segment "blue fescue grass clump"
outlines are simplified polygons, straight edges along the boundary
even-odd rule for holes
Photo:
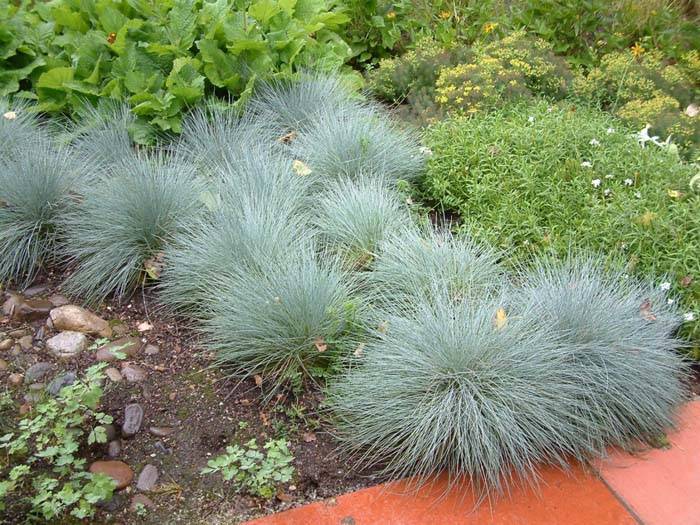
[[[41,122],[37,114],[28,103],[14,100],[11,104],[8,100],[0,98],[0,160],[7,160],[12,158],[17,154],[21,155],[27,145],[31,143],[51,141],[46,128],[41,126]]]
[[[205,191],[208,213],[178,232],[173,242],[165,251],[164,269],[159,286],[161,301],[172,310],[189,313],[197,318],[206,317],[206,305],[218,292],[211,284],[221,275],[231,272],[261,270],[263,265],[271,261],[278,261],[292,253],[301,246],[310,246],[313,231],[309,226],[308,211],[311,207],[311,179],[297,176],[292,170],[291,160],[278,153],[271,153],[265,149],[250,148],[246,157],[235,163],[223,162],[216,174],[217,184],[209,186]]]
[[[234,377],[246,377],[258,374],[272,385],[278,386],[286,382],[316,375],[316,370],[326,368],[336,355],[345,336],[353,331],[358,305],[354,293],[354,280],[333,257],[324,256],[300,246],[284,260],[261,264],[261,270],[246,270],[222,275],[212,283],[218,294],[210,305],[211,312],[203,327],[208,347],[216,353],[216,362]]]
[[[324,178],[334,178],[338,177],[353,178],[363,174],[373,173],[384,178],[410,180],[415,178],[422,172],[425,156],[421,153],[417,137],[409,130],[401,128],[384,113],[375,108],[349,106],[338,110],[320,112],[313,117],[306,130],[299,134],[291,144],[292,155],[306,163],[315,174]]]
[[[316,118],[323,113],[336,113],[350,106],[361,107],[369,105],[360,101],[342,77],[321,75],[311,73],[301,74],[299,79],[273,81],[262,83],[249,103],[249,109],[256,117],[272,124],[279,134],[292,133],[307,130]]]
[[[386,238],[379,246],[380,256],[376,261],[368,278],[373,287],[373,292],[381,302],[416,299],[432,292],[437,284],[446,287],[455,298],[482,298],[495,292],[504,280],[504,272],[499,263],[502,256],[498,251],[485,244],[476,242],[465,236],[456,236],[448,230],[435,228],[429,225],[418,226],[407,224],[404,228]]]
[[[65,289],[71,294],[81,297],[91,303],[100,301],[112,293],[118,298],[123,298],[144,281],[148,273],[158,274],[158,261],[164,249],[179,229],[196,217],[202,206],[200,197],[203,192],[192,166],[177,162],[165,155],[139,157],[123,165],[117,173],[91,184],[79,205],[62,223],[66,230],[65,254],[74,269],[65,282]],[[146,265],[148,259],[153,259],[154,264]]]
[[[380,178],[361,176],[356,179],[341,179],[332,183],[317,197],[316,204],[317,210],[315,221],[322,242],[328,250],[339,254],[349,267],[362,268],[368,266],[376,256],[379,244],[389,235],[398,232],[410,219],[406,207],[402,204],[396,191],[389,188],[387,183]]]
[[[569,366],[576,369],[588,386],[584,399],[601,431],[595,438],[599,447],[611,444],[627,446],[637,440],[653,442],[673,424],[673,410],[685,399],[686,391],[684,384],[686,366],[674,351],[688,344],[675,337],[682,320],[666,292],[655,286],[637,281],[616,268],[605,270],[598,259],[570,257],[563,262],[541,260],[521,278],[524,284],[515,290],[511,298],[512,316],[531,309],[537,312],[543,330],[549,330],[556,335],[559,345],[568,355]]]
[[[410,476],[426,477],[445,471],[453,478],[467,474],[479,490],[501,490],[513,479],[531,478],[539,464],[546,463],[565,466],[570,458],[582,458],[590,451],[586,434],[595,428],[596,421],[576,417],[587,410],[580,400],[587,386],[577,381],[564,352],[546,332],[540,329],[532,312],[514,319],[502,326],[496,326],[494,320],[504,299],[496,297],[478,302],[454,301],[451,290],[438,284],[431,294],[422,299],[395,303],[378,328],[374,330],[355,366],[333,386],[329,402],[335,413],[338,436],[344,446],[363,465],[372,465],[391,478]]]
[[[75,207],[79,192],[89,175],[84,162],[72,155],[67,149],[52,146],[48,137],[38,140],[29,140],[14,147],[11,156],[0,157],[0,281],[12,281],[21,287],[29,284],[40,269],[56,262],[62,232],[60,223],[68,212]],[[34,137],[34,131],[28,132]]]

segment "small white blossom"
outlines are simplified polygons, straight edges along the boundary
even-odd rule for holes
[[[16,112],[12,111],[7,111],[7,112],[3,114],[3,117],[8,120],[14,120],[18,117],[17,116]]]
[[[606,130],[607,134],[611,134],[615,132],[614,128],[610,127]]]
[[[675,301],[672,299],[667,299],[667,304],[670,305],[674,304]]]
[[[583,161],[581,164],[582,167],[590,168],[592,167],[592,163],[589,161]]]
[[[595,179],[591,181],[593,182],[592,183],[593,187],[598,188],[601,184],[601,180],[599,179]]]
[[[664,291],[666,291],[670,290],[671,286],[671,283],[669,282],[664,282],[660,284],[660,289]]]
[[[529,116],[528,118],[528,122],[533,123],[535,120],[534,116]]]
[[[626,178],[624,181],[624,185],[627,186],[632,186],[634,182],[631,178]]]
[[[641,192],[637,191],[638,192],[634,192],[636,193],[634,194],[637,199],[638,197],[638,199],[642,197]]]
[[[550,105],[547,109],[547,112],[550,113],[552,112],[554,108],[551,106]]]
[[[695,314],[692,312],[687,312],[689,313],[685,313],[683,317],[685,322],[690,322],[695,320]]]
[[[600,142],[596,139],[594,138],[588,143],[593,146],[600,146]]]
[[[605,176],[606,179],[610,179],[614,178],[614,175],[613,174],[609,174]]]
[[[606,197],[611,195],[612,191],[609,189],[605,189],[603,193]]]
[[[430,148],[423,146],[422,145],[419,150],[421,154],[425,155],[426,156],[432,156],[433,154],[432,150]]]

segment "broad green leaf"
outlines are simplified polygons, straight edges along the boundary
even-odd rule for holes
[[[275,0],[256,0],[248,9],[248,13],[254,18],[264,25],[266,25],[270,19],[281,11],[281,8]]]

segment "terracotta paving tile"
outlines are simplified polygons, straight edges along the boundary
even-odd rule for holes
[[[581,467],[576,467],[568,474],[552,469],[543,470],[541,484],[535,490],[526,488],[512,492],[511,496],[494,501],[491,505],[486,502],[473,511],[473,498],[468,490],[456,486],[445,495],[445,480],[423,487],[418,494],[406,491],[406,484],[402,482],[369,488],[252,521],[247,525],[483,525],[488,524],[511,525],[614,525],[637,523],[595,475],[585,473]]]
[[[700,525],[700,401],[696,400],[685,407],[680,416],[680,431],[668,434],[671,447],[667,449],[653,449],[634,456],[618,451],[612,453],[609,458],[598,462],[594,465],[610,488],[621,498],[639,519],[646,525]]]

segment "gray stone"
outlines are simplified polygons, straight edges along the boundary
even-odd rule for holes
[[[117,368],[113,367],[108,367],[110,368],[105,369],[105,375],[113,382],[119,382],[123,380],[122,374],[121,373]]]
[[[49,297],[47,301],[51,302],[54,307],[58,307],[70,304],[70,301],[65,296],[58,294],[54,294]]]
[[[38,362],[28,368],[25,372],[24,382],[27,384],[34,382],[42,378],[49,372],[54,368],[54,365],[48,362]]]
[[[148,431],[153,435],[159,437],[167,437],[175,432],[175,428],[171,427],[166,427],[151,426]]]
[[[104,345],[98,349],[95,356],[98,361],[105,362],[115,361],[118,357],[114,354],[120,353],[125,355],[128,357],[134,357],[140,350],[143,345],[142,341],[138,338],[134,337],[124,337],[111,342]]]
[[[145,348],[145,353],[148,355],[154,355],[159,353],[159,347],[157,346],[152,344],[148,344]]]
[[[42,341],[44,339],[46,328],[45,330],[45,326],[41,325],[36,331],[34,335],[34,340],[38,341]]]
[[[134,436],[140,430],[143,419],[143,408],[137,403],[126,405],[124,412],[124,421],[122,425],[122,435],[126,437]]]
[[[110,458],[116,458],[120,456],[122,449],[121,440],[113,440],[108,443],[108,451],[107,453]]]
[[[0,371],[3,371],[7,369],[8,367],[8,363],[4,359],[0,359]]]
[[[18,340],[18,342],[20,346],[23,350],[28,350],[32,348],[33,342],[33,338],[31,335],[27,335],[22,337]]]
[[[107,441],[111,441],[115,439],[116,439],[117,434],[117,430],[114,424],[106,424],[102,426],[104,427]]]
[[[87,348],[87,337],[82,333],[74,331],[64,331],[48,339],[46,342],[47,349],[55,356],[62,359],[69,359],[76,356]]]
[[[137,489],[144,492],[151,491],[155,486],[157,482],[158,478],[158,469],[154,465],[146,464],[143,469],[139,475],[137,481]]]
[[[47,316],[53,307],[50,302],[40,299],[28,299],[18,294],[10,294],[10,296],[3,305],[3,310],[4,314],[9,316],[14,319],[22,321],[28,321],[37,320]]]
[[[46,285],[36,285],[26,289],[22,292],[25,297],[33,297],[40,294],[44,293],[48,288],[48,286]]]
[[[147,375],[145,370],[133,364],[126,363],[122,368],[121,372],[125,379],[129,382],[139,382],[144,380]]]
[[[89,311],[81,307],[73,305],[64,305],[50,310],[50,317],[56,330],[63,330],[79,332],[96,335],[103,337],[111,337],[112,331],[108,322]]]
[[[0,342],[0,351],[4,351],[8,350],[13,347],[14,343],[14,339],[8,338],[1,341]]]
[[[57,376],[51,381],[47,387],[47,392],[52,396],[56,396],[61,390],[64,387],[71,385],[78,378],[74,372],[67,372]]]

